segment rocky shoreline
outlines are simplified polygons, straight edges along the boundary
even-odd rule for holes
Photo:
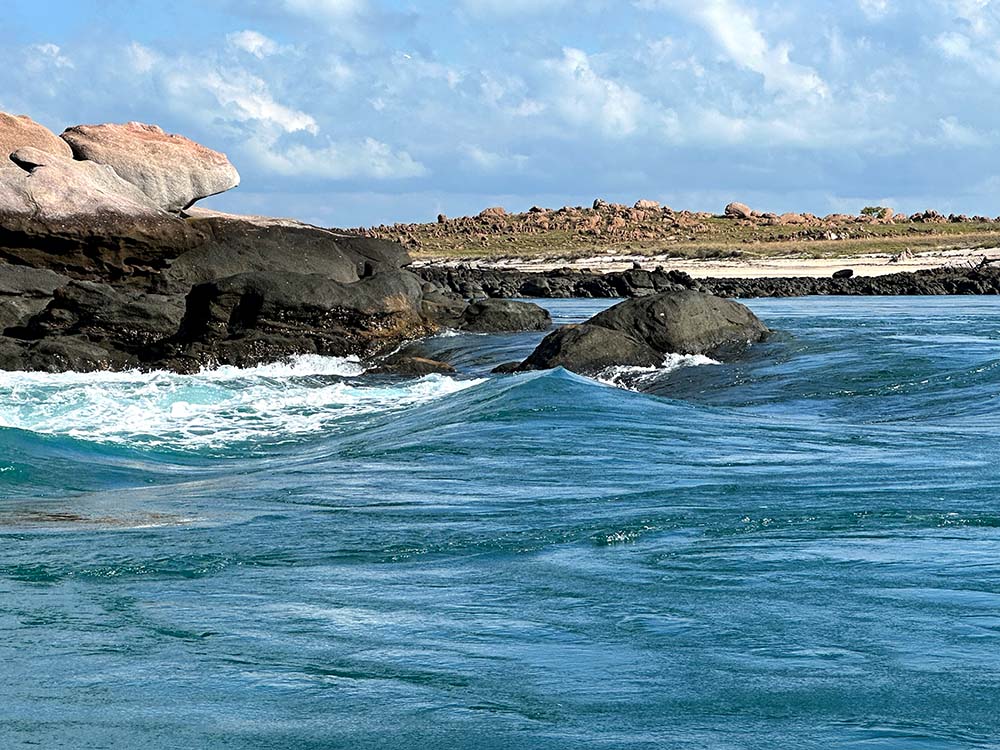
[[[58,136],[25,116],[0,115],[0,213],[0,369],[36,371],[162,369],[185,373],[221,365],[246,367],[303,354],[362,357],[371,372],[404,375],[451,371],[450,364],[423,359],[420,348],[408,344],[446,328],[483,332],[545,330],[552,326],[548,314],[537,305],[497,298],[550,297],[644,298],[659,303],[656,319],[638,314],[556,333],[524,368],[576,362],[651,362],[670,349],[642,332],[652,321],[678,329],[692,319],[702,320],[704,331],[692,330],[693,341],[713,327],[722,332],[733,314],[718,297],[795,296],[815,294],[1000,294],[1000,274],[991,266],[852,278],[712,279],[696,280],[681,271],[638,269],[605,274],[569,269],[538,273],[470,267],[415,266],[402,244],[366,233],[325,229],[290,220],[224,214],[195,208],[197,200],[238,186],[241,177],[225,155],[149,124],[75,126]],[[735,338],[753,340],[756,328],[740,328]],[[659,315],[671,309],[671,321]]]
[[[538,272],[466,266],[454,267],[427,265],[414,269],[425,281],[452,293],[467,297],[528,298],[632,298],[681,289],[691,289],[729,298],[785,297],[845,295],[858,296],[992,295],[1000,293],[1000,269],[989,264],[981,264],[975,267],[950,267],[865,277],[843,274],[839,277],[705,278],[695,279],[687,273],[660,267],[653,270],[639,268],[605,273],[569,268]]]

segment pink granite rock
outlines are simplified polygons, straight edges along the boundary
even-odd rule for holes
[[[61,137],[70,146],[74,157],[112,167],[119,176],[137,187],[158,206],[166,211],[177,212],[187,208],[200,199],[226,191],[237,186],[240,180],[238,172],[225,155],[207,148],[185,137],[166,133],[157,126],[131,122],[124,124],[83,125],[67,129]]]
[[[72,152],[67,143],[43,126],[37,123],[27,116],[14,116],[0,111],[0,169],[18,169],[9,159],[10,154],[21,148],[30,147],[67,158],[72,158]]]

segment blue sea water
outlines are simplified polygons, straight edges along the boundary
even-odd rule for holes
[[[495,364],[525,356],[540,334],[444,336],[431,341],[433,352],[458,364],[462,375],[402,381],[363,376],[356,362],[308,358],[249,371],[224,370],[196,375],[0,375],[0,748],[872,748],[1000,748],[1000,300],[988,298],[812,298],[748,303],[778,334],[735,362],[676,357],[658,371],[610,371],[601,383],[562,371],[503,377],[487,374]],[[607,302],[545,301],[559,322],[585,319]]]

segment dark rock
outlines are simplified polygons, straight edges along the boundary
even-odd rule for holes
[[[459,327],[463,330],[474,332],[537,331],[549,329],[552,323],[549,313],[539,306],[533,303],[511,300],[487,299],[470,303],[464,312]]]
[[[375,367],[367,370],[367,374],[382,374],[412,377],[418,377],[433,374],[449,374],[455,372],[455,368],[447,363],[422,357],[412,356],[405,356],[401,357],[392,357],[384,361]]]
[[[511,374],[520,372],[521,362],[515,361],[501,364],[494,368],[491,372],[494,374]]]
[[[663,354],[624,332],[586,323],[579,325],[564,326],[546,336],[533,353],[517,367],[518,371],[540,370],[561,367],[583,374],[594,374],[612,366],[620,365],[635,366],[656,366],[663,362]]]
[[[0,263],[0,333],[9,328],[25,325],[32,316],[42,311],[52,298],[55,291],[71,281],[66,277],[49,270]]]
[[[346,284],[318,275],[278,272],[241,274],[195,286],[187,297],[185,313],[177,339],[168,349],[167,359],[188,356],[208,364],[253,365],[280,356],[308,353],[342,356],[357,354],[369,355],[405,339],[430,333],[432,329],[421,315],[421,282],[407,271],[386,271],[357,282]]]
[[[48,305],[16,333],[19,337],[27,339],[50,339],[69,336],[81,336],[108,349],[121,351],[127,355],[138,355],[153,344],[177,333],[183,314],[183,303],[181,299],[117,289],[107,285],[83,281],[73,281],[55,291]]]
[[[844,269],[835,272],[831,278],[838,279],[848,279],[854,277],[854,271],[851,269]]]
[[[768,335],[769,329],[746,307],[732,301],[690,290],[683,290],[630,300],[619,304],[591,318],[590,324],[626,333],[660,353],[703,354],[727,345],[759,341]]]
[[[328,230],[289,220],[234,216],[193,209],[187,224],[205,238],[204,242],[173,259],[154,282],[156,290],[166,292],[185,292],[195,284],[244,273],[271,271],[320,275],[344,283],[351,283],[385,270],[394,270],[408,265],[411,259],[401,246],[392,242]]]

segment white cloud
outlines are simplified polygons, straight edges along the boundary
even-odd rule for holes
[[[331,21],[342,21],[360,14],[368,8],[365,0],[281,0],[284,7],[291,12],[320,20]]]
[[[227,37],[228,43],[233,47],[260,59],[276,54],[280,49],[279,45],[273,40],[257,31],[249,30],[231,33]]]
[[[368,178],[387,180],[420,177],[428,174],[427,168],[413,158],[406,151],[394,150],[388,145],[373,138],[366,138],[359,141],[343,142],[331,142],[315,147],[299,144],[283,147],[265,138],[251,143],[251,149],[259,164],[271,172],[288,177],[329,179],[338,180],[356,178]]]
[[[985,136],[972,128],[962,124],[955,115],[939,119],[940,136],[938,140],[950,145],[959,146],[974,146],[983,145],[987,142]]]
[[[645,8],[670,8],[681,12],[702,26],[735,64],[763,76],[766,89],[797,97],[827,97],[829,88],[816,71],[809,67],[792,62],[790,58],[791,47],[787,42],[772,46],[757,26],[754,14],[734,0],[637,0],[637,6]]]
[[[553,107],[566,119],[575,125],[595,125],[607,135],[618,138],[627,136],[637,131],[645,104],[643,97],[628,86],[601,76],[593,68],[587,53],[577,49],[565,48],[562,58],[546,61],[545,66],[554,76]]]
[[[32,44],[29,50],[33,57],[29,61],[29,66],[39,69],[46,67],[65,68],[71,69],[75,67],[73,61],[62,52],[60,46],[52,43]]]
[[[861,11],[871,20],[881,20],[891,12],[892,8],[890,0],[858,0],[858,4]]]

